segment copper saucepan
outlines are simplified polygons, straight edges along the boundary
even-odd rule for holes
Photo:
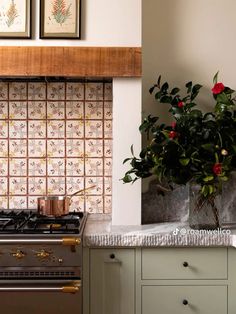
[[[69,213],[69,208],[71,204],[71,201],[72,197],[82,192],[86,191],[95,187],[95,185],[78,191],[69,196],[55,196],[41,197],[37,199],[38,205],[38,213],[42,215],[51,216],[55,216],[55,217],[64,215]]]

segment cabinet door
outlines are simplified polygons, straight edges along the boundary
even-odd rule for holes
[[[90,252],[90,314],[134,314],[135,312],[135,252],[133,249],[92,249]]]
[[[184,314],[227,314],[227,286],[142,286],[142,314]]]

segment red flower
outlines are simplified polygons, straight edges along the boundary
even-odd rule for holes
[[[178,107],[181,108],[185,107],[184,106],[184,103],[181,101],[178,102]]]
[[[222,167],[221,163],[215,163],[212,169],[215,175],[220,175],[222,172]]]
[[[172,129],[175,129],[176,127],[176,122],[172,122],[171,125]]]
[[[215,94],[216,95],[221,93],[225,88],[226,87],[222,84],[224,83],[216,83],[212,89],[213,94]]]
[[[175,131],[170,131],[169,136],[170,139],[173,139],[177,137],[178,133]]]

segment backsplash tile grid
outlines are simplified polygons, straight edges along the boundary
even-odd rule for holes
[[[104,82],[83,83],[77,82],[0,82],[0,179],[1,183],[0,196],[0,209],[37,209],[37,197],[42,196],[71,194],[78,190],[91,185],[97,185],[94,189],[75,197],[71,206],[71,210],[83,211],[98,213],[111,212],[111,187],[112,181],[111,177],[112,157],[112,84]]]

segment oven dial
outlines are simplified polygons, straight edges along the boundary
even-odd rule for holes
[[[26,253],[24,253],[24,252],[20,250],[17,250],[11,253],[13,257],[15,257],[17,259],[21,259],[25,257]]]
[[[37,258],[41,259],[45,259],[49,258],[51,253],[45,250],[41,250],[37,252],[36,253]]]

